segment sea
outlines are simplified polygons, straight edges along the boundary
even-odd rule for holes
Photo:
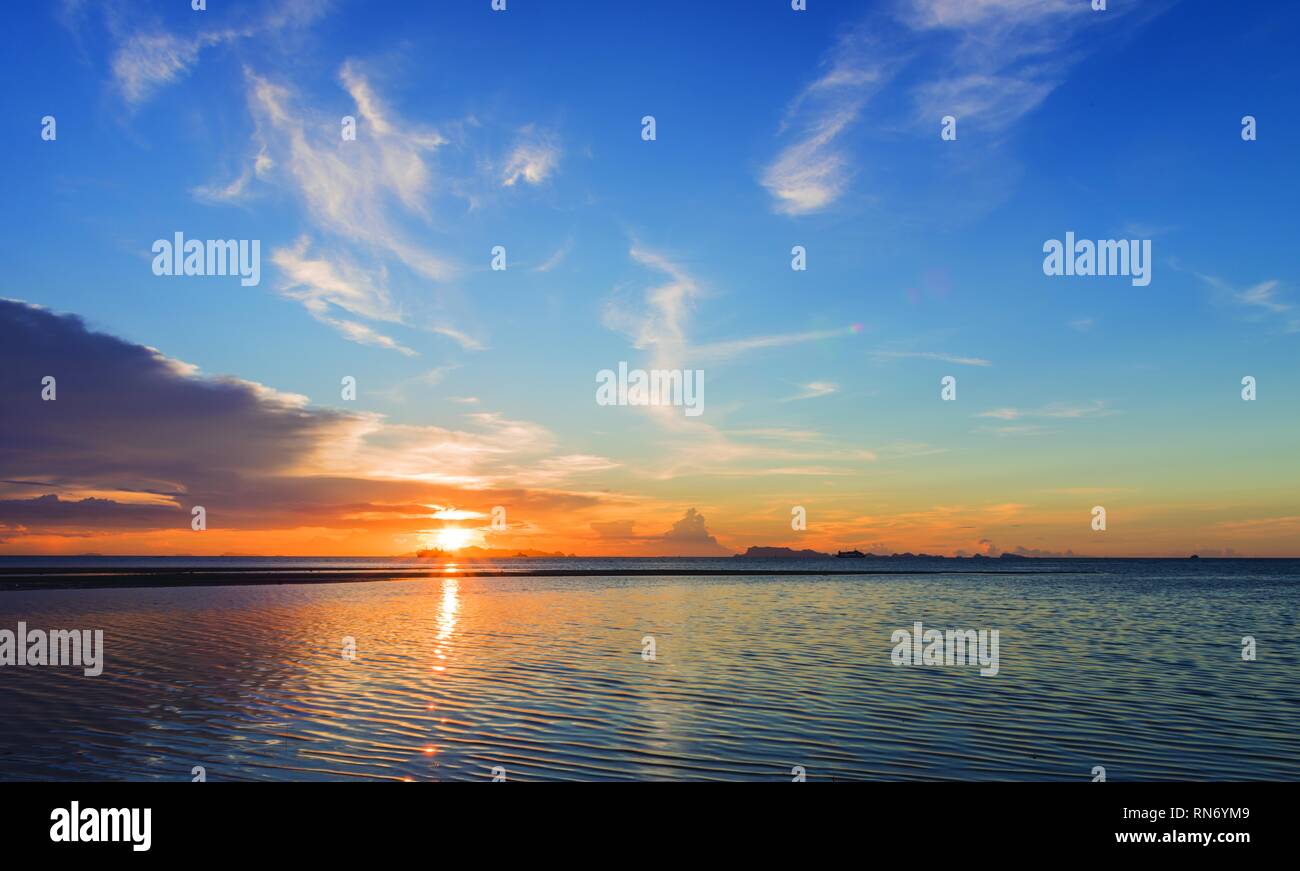
[[[639,781],[1294,780],[1300,777],[1300,561],[1253,559],[826,559],[519,559],[455,564],[406,559],[0,557],[0,580],[23,580],[21,588],[0,589],[0,630],[102,630],[102,670],[10,663],[0,665],[0,781],[80,781]],[[898,640],[924,630],[997,633],[997,673],[971,662],[911,658]],[[350,573],[349,580],[330,583],[278,583],[304,574]],[[184,570],[206,571],[204,585],[186,583]],[[152,572],[150,586],[129,585]]]

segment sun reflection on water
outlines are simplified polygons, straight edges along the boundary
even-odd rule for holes
[[[451,636],[455,628],[457,617],[460,607],[458,592],[459,588],[458,580],[454,578],[449,578],[444,580],[442,587],[443,595],[441,608],[438,619],[438,630],[437,639],[441,642],[446,642]]]

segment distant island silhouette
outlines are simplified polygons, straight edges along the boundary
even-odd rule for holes
[[[422,549],[415,552],[413,557],[421,559],[459,561],[529,558],[577,558],[575,554],[566,554],[562,552],[549,552],[537,550],[519,550],[484,548],[476,546],[469,546],[453,551],[448,551],[438,548]]]
[[[843,558],[864,559],[889,559],[893,560],[906,559],[978,559],[1027,560],[1035,557],[1011,553],[1003,553],[996,557],[992,557],[979,554],[952,557],[922,553],[916,554],[909,552],[887,554],[865,553],[857,550],[840,551],[835,554],[821,552],[809,549],[795,550],[789,547],[769,546],[750,546],[745,553],[733,555],[733,559],[825,559]]]

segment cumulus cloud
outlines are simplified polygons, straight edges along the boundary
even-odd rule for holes
[[[709,531],[704,517],[694,508],[689,508],[667,531],[659,534],[640,535],[635,532],[636,521],[629,519],[619,519],[591,522],[590,527],[602,542],[617,542],[626,548],[626,553],[647,556],[726,556],[732,554],[731,550],[721,545]]]
[[[414,532],[430,519],[429,503],[483,510],[506,502],[523,510],[574,509],[599,504],[602,496],[525,488],[499,471],[504,466],[524,474],[532,470],[550,486],[601,464],[601,457],[552,455],[555,439],[543,426],[485,411],[467,416],[465,429],[390,424],[380,416],[314,407],[302,396],[231,377],[204,378],[194,368],[151,349],[87,329],[81,319],[12,300],[0,300],[0,345],[6,348],[6,365],[0,368],[0,399],[7,411],[0,423],[0,524],[11,543],[31,534],[101,534],[108,529],[189,531],[190,506],[205,505],[214,528],[255,530],[318,527],[368,531]],[[43,377],[56,378],[56,400],[41,400]]]
[[[350,416],[326,410],[305,411],[304,398],[232,378],[203,379],[154,350],[87,330],[79,319],[9,300],[0,301],[0,341],[12,361],[0,370],[4,394],[15,414],[6,414],[6,437],[0,451],[5,477],[52,481],[63,485],[138,488],[142,480],[173,494],[187,481],[217,477],[234,470],[255,475],[291,472],[318,441],[337,435],[354,424]],[[44,402],[38,393],[42,377],[56,377],[57,401]]]
[[[679,521],[673,524],[672,528],[663,535],[663,539],[668,541],[699,542],[717,544],[716,539],[708,532],[705,519],[695,508],[690,508]]]

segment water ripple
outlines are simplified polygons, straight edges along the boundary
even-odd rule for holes
[[[1044,576],[723,577],[433,578],[398,582],[286,586],[18,591],[0,594],[0,627],[103,628],[107,665],[99,678],[69,668],[0,668],[0,777],[7,779],[190,779],[192,766],[204,766],[209,780],[353,779],[490,780],[499,765],[510,780],[788,780],[795,765],[810,779],[1088,779],[1099,764],[1111,779],[1294,779],[1300,776],[1300,739],[1294,730],[1300,698],[1294,631],[1300,580],[1288,564],[1275,572],[1171,574],[1163,568]],[[890,634],[917,621],[929,627],[1000,630],[1000,673],[983,678],[974,667],[894,667]],[[1240,660],[1243,635],[1258,638],[1258,661]],[[642,659],[644,636],[654,636],[656,658]],[[356,640],[356,660],[342,656],[344,637]]]

